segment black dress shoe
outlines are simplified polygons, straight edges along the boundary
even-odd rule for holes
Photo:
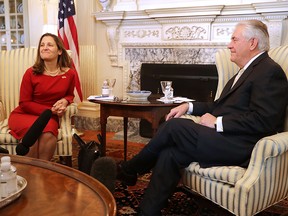
[[[137,174],[135,173],[128,173],[123,166],[123,162],[121,162],[117,164],[117,179],[119,180],[124,184],[128,186],[134,186],[136,184],[137,180]]]
[[[141,210],[140,209],[137,213],[137,216],[145,216],[144,212]]]
[[[156,214],[157,213],[150,214],[144,213],[144,211],[140,209],[137,211],[137,216],[151,216],[149,215],[154,216],[161,216],[162,215],[161,212],[160,212]]]

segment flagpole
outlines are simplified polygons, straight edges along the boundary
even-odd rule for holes
[[[77,31],[76,20],[76,12],[75,7],[74,0],[59,0],[58,23],[58,37],[62,40],[66,50],[70,50],[71,52],[72,65],[76,72],[75,81],[74,98],[74,102],[77,104],[83,101],[82,91],[80,77],[80,71],[79,52],[79,48]],[[75,133],[79,135],[83,135],[83,133],[76,130],[74,123],[74,118],[72,118],[72,133]]]
[[[76,12],[75,7],[74,0],[59,0],[58,24],[58,35],[61,39],[66,49],[72,51],[72,60],[73,66],[77,73],[77,76],[75,82],[75,88],[74,92],[75,96],[74,101],[75,103],[79,103],[83,101],[83,98],[80,78],[79,53],[78,37],[77,33],[76,18]]]

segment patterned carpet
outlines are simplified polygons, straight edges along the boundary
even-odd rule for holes
[[[231,216],[232,214],[208,200],[196,194],[186,191],[183,187],[178,187],[174,194],[169,200],[167,207],[162,212],[162,216]],[[140,177],[136,185],[127,187],[117,180],[114,195],[117,205],[117,216],[132,216],[137,215],[138,207],[149,181],[150,173]],[[123,160],[123,141],[112,133],[107,133],[107,155],[113,158],[117,161]],[[256,215],[258,216],[288,216],[288,200],[285,200]],[[142,143],[148,141],[138,136],[128,138],[128,151],[127,158],[129,159],[143,148],[144,144]],[[100,132],[94,131],[85,131],[82,139],[86,141],[93,140],[97,140],[97,134]],[[78,146],[74,144],[73,159],[73,167],[77,168],[77,159]]]

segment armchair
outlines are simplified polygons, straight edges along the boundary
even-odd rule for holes
[[[16,154],[16,147],[20,140],[15,139],[9,132],[8,123],[8,117],[11,111],[18,105],[19,97],[19,92],[22,76],[25,71],[28,67],[32,66],[36,58],[37,52],[37,48],[22,48],[9,51],[1,51],[0,54],[0,146],[8,150],[10,154]],[[64,159],[67,165],[72,166],[72,136],[71,117],[77,114],[77,107],[74,103],[68,106],[64,116],[60,118],[60,125],[59,132],[57,140],[57,145],[55,155],[64,156],[60,158]]]
[[[256,143],[252,153],[249,165],[246,169],[238,166],[222,166],[206,168],[201,168],[198,163],[194,162],[189,165],[184,171],[182,183],[186,188],[203,196],[234,214],[240,216],[249,216],[254,215],[284,199],[288,196],[288,114],[288,109],[287,107],[285,125],[285,132],[280,133],[267,137],[263,138]],[[222,90],[227,81],[238,71],[236,66],[230,61],[230,52],[227,48],[216,52],[216,64],[218,71],[218,86],[215,98],[219,97]],[[277,47],[269,51],[270,57],[280,64],[288,77],[288,46]],[[193,117],[194,122],[198,118]]]

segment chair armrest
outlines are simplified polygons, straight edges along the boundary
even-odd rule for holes
[[[77,104],[73,103],[68,106],[66,111],[62,117],[60,119],[60,126],[62,138],[64,143],[72,143],[72,129],[71,118],[76,115],[78,111]]]
[[[0,101],[0,122],[4,120],[5,118],[5,112],[4,105],[2,101]]]
[[[253,151],[252,152],[250,162],[248,167],[241,181],[247,181],[247,179],[251,179],[256,178],[253,180],[256,180],[264,169],[266,168],[266,163],[269,159],[278,157],[288,151],[288,132],[283,132],[271,136],[265,137],[258,141],[254,147]],[[242,184],[244,183],[239,182]]]
[[[239,203],[245,203],[248,205],[249,202],[254,203],[261,203],[261,198],[263,201],[263,197],[269,202],[273,203],[273,196],[278,196],[279,192],[279,188],[287,188],[287,182],[288,170],[288,160],[286,159],[288,155],[288,132],[283,132],[271,136],[265,137],[258,141],[253,149],[249,165],[245,173],[241,179],[235,183],[235,194],[240,194],[236,198],[235,203],[237,204],[236,209]],[[282,192],[286,194],[286,191]]]

